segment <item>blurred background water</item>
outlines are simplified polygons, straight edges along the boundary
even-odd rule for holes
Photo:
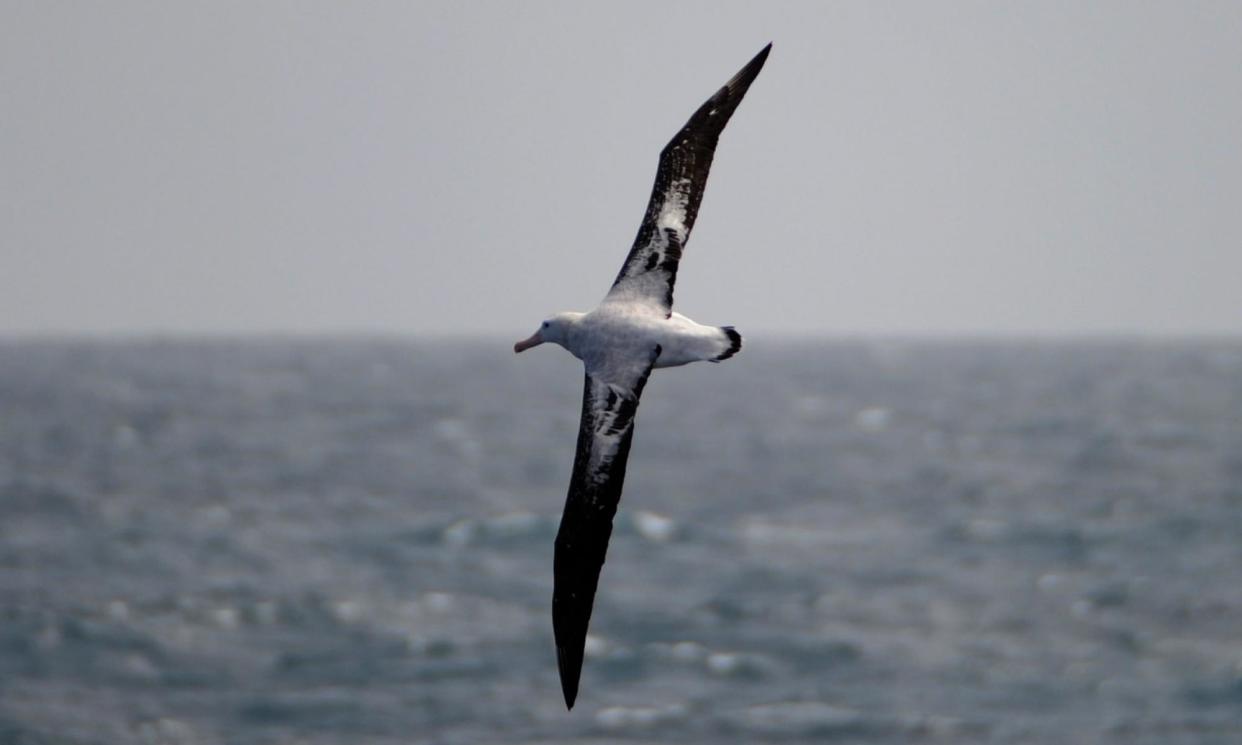
[[[567,714],[560,697],[550,627],[551,550],[575,446],[581,367],[557,349],[514,356],[504,342],[249,339],[0,342],[0,743],[14,743],[498,743],[503,742],[1242,743],[1242,344],[1235,342],[766,342],[753,340],[735,361],[656,372],[644,394],[625,496],[600,587],[579,704]]]

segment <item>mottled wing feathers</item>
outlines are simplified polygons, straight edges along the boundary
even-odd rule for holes
[[[697,216],[718,138],[749,87],[762,68],[770,50],[770,43],[692,115],[688,122],[665,147],[661,153],[656,177],[649,203],[635,241],[606,300],[621,299],[649,303],[666,315],[671,314],[673,291],[679,261]]]
[[[624,371],[592,369],[589,365],[585,379],[581,421],[572,475],[561,523],[555,543],[554,570],[553,625],[561,682],[566,703],[571,709],[576,697],[583,660],[585,640],[595,595],[623,485],[637,407],[644,385],[661,350],[657,344],[646,359],[638,359]]]

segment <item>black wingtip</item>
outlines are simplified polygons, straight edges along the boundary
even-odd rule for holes
[[[723,87],[732,93],[743,95],[750,85],[758,75],[766,61],[773,43],[769,42]]]
[[[557,650],[558,665],[563,695],[568,710],[572,710],[577,696],[583,658],[582,650],[575,652],[569,648],[558,645]]]
[[[766,60],[766,59],[769,54],[773,44],[769,42],[758,52],[746,66],[748,68],[755,65],[761,66]]]

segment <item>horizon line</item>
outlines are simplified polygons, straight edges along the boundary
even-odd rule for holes
[[[453,342],[508,342],[510,335],[503,332],[471,330],[448,332],[437,332],[361,329],[273,330],[139,330],[76,331],[60,330],[20,331],[0,331],[0,343],[125,343],[261,341],[304,342],[325,341]],[[780,343],[797,342],[892,342],[896,343],[941,342],[1197,342],[1242,343],[1242,331],[1226,331],[1098,330],[1028,330],[1005,331],[972,330],[966,331],[887,330],[883,331],[753,331],[742,334],[748,343],[771,341]]]

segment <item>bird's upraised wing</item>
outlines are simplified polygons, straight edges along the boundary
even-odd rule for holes
[[[648,206],[634,243],[605,301],[619,300],[644,302],[667,316],[672,311],[674,285],[679,262],[698,212],[719,136],[748,89],[762,68],[771,48],[769,43],[744,67],[692,115],[690,119],[661,152],[657,174]]]

